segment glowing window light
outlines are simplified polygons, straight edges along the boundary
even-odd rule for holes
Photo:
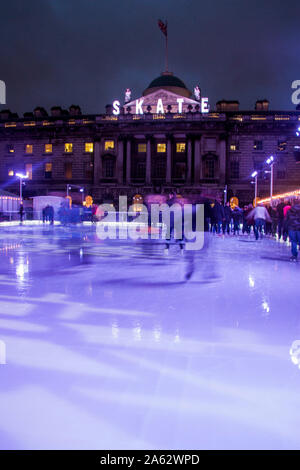
[[[65,151],[65,153],[72,153],[73,151],[73,144],[71,143],[65,143],[64,147]]]
[[[138,144],[138,153],[146,153],[146,145],[145,143],[142,143]]]
[[[9,170],[8,172],[8,176],[14,176],[14,171],[13,170]]]
[[[52,153],[53,147],[52,149],[52,144],[48,144],[50,143],[46,144],[45,145],[45,153]]]
[[[85,145],[85,152],[88,153],[93,153],[94,149],[94,147],[93,142],[86,142]]]
[[[157,143],[157,153],[165,153],[166,151],[166,143]]]
[[[26,127],[27,126],[34,126],[37,124],[33,121],[29,121],[31,122],[25,122],[22,124]]]
[[[33,152],[33,145],[31,144],[26,144],[25,149],[25,153],[28,154],[32,154]]]
[[[179,153],[184,153],[186,150],[186,143],[184,142],[179,142],[181,143],[176,143],[176,152]]]
[[[106,140],[104,144],[104,149],[107,150],[111,150],[112,148],[112,151],[115,147],[115,143],[114,140]]]
[[[290,116],[282,115],[275,115],[275,120],[290,120]]]
[[[26,164],[25,166],[25,170],[27,178],[30,180],[32,180],[32,164]]]

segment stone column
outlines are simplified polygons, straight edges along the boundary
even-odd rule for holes
[[[186,180],[187,184],[191,185],[192,171],[192,142],[190,138],[188,138],[187,147],[187,175]]]
[[[147,144],[146,161],[146,184],[151,184],[151,138],[148,138],[147,140]]]
[[[226,141],[224,136],[221,136],[218,146],[219,154],[219,180],[220,184],[225,185],[226,175]]]
[[[96,186],[99,184],[99,180],[102,176],[102,167],[101,150],[101,146],[100,141],[95,141],[94,144],[94,161],[93,176],[94,186]]]
[[[126,184],[130,184],[131,182],[131,142],[130,138],[128,138],[126,144]]]
[[[200,172],[201,164],[200,145],[200,139],[198,136],[195,141],[195,149],[194,168],[194,173],[195,175],[194,180],[195,184],[199,184],[200,180]]]
[[[123,171],[124,151],[124,143],[122,139],[118,140],[117,156],[116,165],[116,177],[118,184],[122,184],[123,182]]]
[[[172,169],[172,146],[171,148],[172,143],[170,138],[168,138],[167,143],[167,156],[166,175],[166,183],[169,184],[171,183]]]

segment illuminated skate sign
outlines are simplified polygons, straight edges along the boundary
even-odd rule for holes
[[[199,96],[199,100],[196,100],[181,96],[169,91],[163,90],[159,90],[147,95],[131,101],[124,104],[124,114],[131,114],[141,115],[146,114],[159,114],[176,113],[181,114],[193,111],[197,111],[203,113],[209,113],[209,107],[208,98]],[[121,111],[121,104],[119,100],[114,100],[113,105],[113,114],[117,116]]]

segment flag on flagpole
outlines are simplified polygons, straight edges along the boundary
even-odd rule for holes
[[[167,37],[167,21],[165,24],[162,20],[158,20],[158,25],[163,34]]]

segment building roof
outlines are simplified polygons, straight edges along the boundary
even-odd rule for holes
[[[163,74],[153,80],[148,87],[149,88],[160,87],[169,86],[173,86],[177,87],[186,88],[186,87],[183,81],[177,77],[170,73],[163,73]]]
[[[183,96],[190,97],[191,93],[187,88],[183,81],[177,77],[171,72],[163,72],[160,76],[151,81],[151,82],[147,88],[144,92],[143,95],[149,94],[158,89],[165,89],[174,92]]]

